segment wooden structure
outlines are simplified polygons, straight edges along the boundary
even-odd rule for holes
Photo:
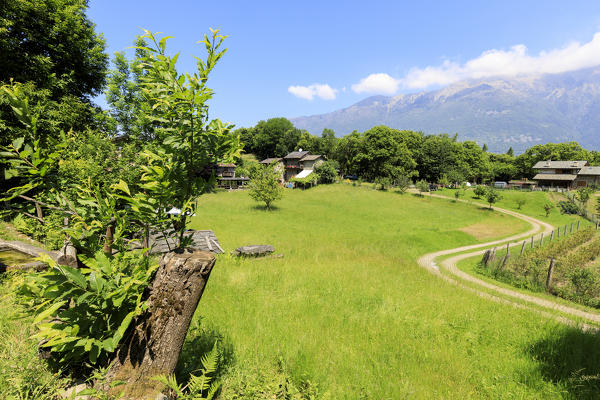
[[[299,174],[301,178],[311,174],[315,167],[326,160],[325,156],[321,155],[314,155],[307,151],[300,150],[292,152],[281,158],[268,158],[261,161],[261,164],[277,164],[276,168],[281,168],[282,174],[282,182],[288,182]]]
[[[600,167],[591,167],[587,161],[548,161],[539,161],[533,168],[538,172],[533,179],[540,187],[549,188],[575,189],[595,185],[600,185]]]
[[[236,177],[236,165],[231,163],[219,163],[216,169],[217,183],[217,187],[230,190],[243,188],[248,185],[250,179],[246,177]]]
[[[284,159],[282,158],[268,158],[261,161],[260,160],[260,164],[267,165],[274,165],[274,170],[278,173],[279,177],[279,182],[284,184],[285,180],[284,172],[285,170]]]

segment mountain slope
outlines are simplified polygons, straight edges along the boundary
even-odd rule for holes
[[[347,108],[325,114],[290,119],[296,127],[315,133],[321,132],[325,128],[332,128],[340,137],[354,130],[363,131],[373,126],[383,124],[394,128],[422,131],[428,134],[442,133],[459,134],[460,140],[475,140],[481,144],[486,143],[492,151],[505,151],[511,146],[517,151],[522,151],[534,144],[575,140],[590,149],[600,149],[600,67],[576,71],[546,75],[483,79],[459,82],[439,90],[410,94],[404,94],[392,97],[376,96],[370,97]]]

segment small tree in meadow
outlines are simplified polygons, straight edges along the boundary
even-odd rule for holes
[[[479,185],[474,188],[473,192],[475,196],[475,198],[481,198],[486,195],[486,187],[482,185]]]
[[[545,216],[547,217],[551,214],[550,213],[554,208],[554,204],[549,202],[546,202],[543,207],[545,212]]]
[[[462,189],[458,188],[460,189],[457,189],[454,193],[455,200],[458,201],[460,197],[462,194]]]
[[[485,196],[486,200],[489,204],[489,208],[492,209],[492,205],[502,198],[502,197],[499,192],[493,189],[494,188],[490,188],[486,191]]]
[[[447,175],[445,174],[443,174],[440,178],[438,182],[441,186],[445,188],[450,186],[450,181]]]
[[[279,184],[279,175],[275,170],[274,165],[265,165],[257,169],[251,179],[249,186],[249,195],[256,201],[265,203],[267,210],[271,210],[271,204],[275,201],[281,199],[283,195],[283,189]]]
[[[429,191],[429,185],[427,181],[425,180],[418,180],[415,185],[416,187],[419,191],[421,196],[423,196],[423,193]]]
[[[576,196],[577,200],[579,200],[582,206],[585,208],[591,196],[594,191],[592,188],[588,187],[582,187],[577,190]]]
[[[404,175],[399,175],[401,176],[398,176],[395,183],[396,183],[396,187],[399,193],[405,193],[408,188],[412,182],[411,183],[411,179],[408,176]]]
[[[515,200],[515,201],[518,210],[522,210],[521,209],[524,204],[526,204],[526,199],[524,197],[520,197]]]

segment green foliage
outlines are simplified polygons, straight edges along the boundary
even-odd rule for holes
[[[597,202],[596,205],[596,211],[597,215],[600,215],[600,197],[598,197],[596,201]]]
[[[473,194],[475,195],[475,198],[481,198],[485,196],[487,192],[487,190],[486,186],[481,185],[477,185],[473,190]]]
[[[145,309],[145,300],[142,296],[157,266],[150,266],[148,258],[140,251],[124,253],[111,257],[99,252],[93,258],[84,260],[86,267],[79,269],[59,265],[47,256],[42,259],[51,266],[47,272],[28,274],[19,292],[26,303],[34,311],[35,317],[33,322],[39,331],[33,337],[42,341],[42,347],[49,349],[60,365],[79,367],[86,365],[97,366],[105,366],[133,319]]]
[[[494,204],[502,198],[502,195],[497,191],[491,187],[489,187],[486,191],[485,196],[486,200],[489,205],[490,210],[491,209],[493,204]]]
[[[315,166],[314,171],[318,178],[318,183],[327,184],[335,183],[337,179],[338,175],[335,165],[335,162],[331,161],[325,161]]]
[[[576,215],[580,214],[581,208],[574,202],[570,200],[566,201],[560,201],[558,204],[561,213],[564,214]]]
[[[267,210],[271,210],[271,204],[275,201],[281,199],[283,195],[283,189],[279,183],[280,174],[275,169],[273,165],[264,165],[256,170],[255,174],[251,176],[251,180],[249,184],[249,196],[258,202],[264,202]]]
[[[408,188],[412,183],[411,179],[408,176],[404,175],[399,175],[401,176],[397,176],[394,182],[395,185],[398,192],[403,193],[405,193]]]
[[[387,177],[376,177],[374,181],[374,188],[378,190],[382,190],[385,191],[392,183],[391,178]]]
[[[25,306],[17,301],[16,292],[23,279],[23,275],[4,273],[0,278],[0,392],[4,399],[41,400],[53,400],[69,384],[69,378],[51,370],[47,362],[38,358],[37,347],[39,341],[31,337],[35,331],[35,327],[31,323],[33,318],[27,314],[27,310]]]
[[[459,188],[455,190],[454,194],[455,200],[458,200],[463,193],[463,190],[460,188]]]
[[[203,356],[201,360],[202,367],[200,370],[200,375],[191,374],[188,383],[185,385],[178,384],[175,375],[165,376],[163,375],[153,378],[162,383],[175,395],[178,400],[210,400],[214,398],[221,385],[220,382],[214,380],[214,376],[218,370],[221,358],[221,351],[216,341],[211,351]]]
[[[555,208],[554,204],[550,202],[545,202],[543,206],[545,212],[545,216],[547,217],[549,216],[551,211]]]
[[[515,198],[515,202],[517,206],[518,211],[519,210],[521,210],[522,206],[526,204],[527,202],[527,201],[526,197],[520,197],[516,199]]]
[[[417,181],[415,185],[416,187],[419,191],[422,196],[424,192],[428,192],[429,190],[429,184],[426,180],[422,179],[418,181]]]
[[[100,115],[89,103],[89,97],[99,94],[105,83],[105,74],[108,64],[104,40],[95,30],[95,26],[85,15],[87,0],[24,0],[20,1],[2,1],[0,5],[0,84],[8,84],[12,81],[24,84],[24,89],[32,100],[32,105],[36,104],[45,110],[41,114],[40,135],[44,143],[46,137],[52,137],[71,128],[79,130],[93,126],[99,128],[102,124],[95,118]],[[11,112],[7,98],[0,94],[0,145],[6,145],[11,141],[26,134]]]
[[[591,196],[594,192],[594,189],[593,189],[589,187],[583,187],[578,189],[575,195],[575,196],[580,202],[584,208],[585,208]]]

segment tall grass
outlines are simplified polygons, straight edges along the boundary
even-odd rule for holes
[[[472,224],[513,225],[514,232],[527,230],[529,226],[509,216],[489,211],[482,207],[433,198],[399,194],[343,185],[332,185],[301,191],[287,191],[275,211],[268,212],[254,204],[245,192],[219,193],[202,197],[192,229],[213,229],[227,250],[246,244],[273,244],[283,259],[236,259],[230,256],[220,256],[196,316],[210,332],[217,332],[232,350],[230,375],[239,374],[239,369],[282,361],[297,384],[309,380],[318,385],[321,393],[334,399],[471,398],[557,398],[584,393],[562,374],[547,373],[550,357],[542,358],[545,347],[539,344],[567,335],[566,329],[532,312],[494,303],[448,284],[418,267],[415,260],[426,252],[475,243],[478,239],[460,230]],[[598,361],[591,362],[591,367],[580,359],[572,359],[569,369],[597,373]],[[600,344],[597,339],[581,334],[583,339]],[[227,393],[227,378],[223,390]]]

